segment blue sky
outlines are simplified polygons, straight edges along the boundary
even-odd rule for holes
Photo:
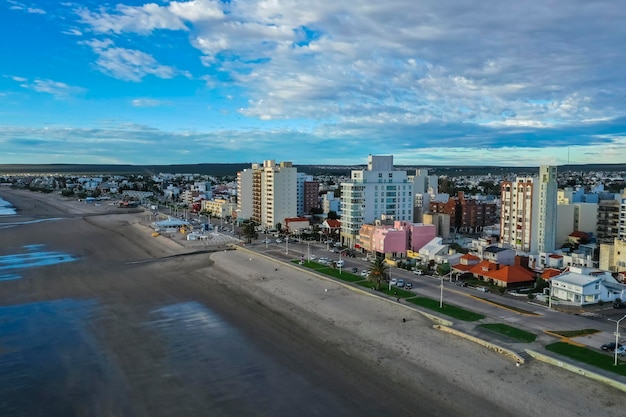
[[[289,160],[297,164],[362,164],[369,154],[393,154],[395,164],[533,166],[570,163],[626,163],[626,9],[620,1],[556,0],[528,0],[523,2],[412,0],[292,0],[94,1],[0,1],[0,163],[81,163],[166,164]]]

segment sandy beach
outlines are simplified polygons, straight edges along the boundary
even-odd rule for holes
[[[506,416],[567,415],[590,416],[623,416],[623,392],[533,360],[520,368],[510,360],[480,346],[433,329],[433,323],[421,315],[389,301],[355,291],[328,280],[243,250],[225,250],[224,242],[188,242],[179,237],[151,236],[146,217],[139,212],[131,212],[111,206],[89,206],[57,196],[0,188],[0,197],[16,205],[18,215],[0,218],[0,257],[29,252],[28,245],[37,245],[75,257],[75,261],[18,270],[19,279],[0,281],[0,308],[9,309],[64,300],[80,300],[90,312],[80,317],[80,348],[66,347],[53,337],[45,346],[59,346],[59,368],[49,381],[38,382],[36,373],[29,384],[0,385],[0,416],[21,411],[23,415],[130,416],[281,415]],[[0,362],[23,345],[30,334],[45,333],[45,324],[25,317],[19,323],[28,323],[28,331],[15,331],[10,338],[0,335]],[[12,399],[21,388],[41,405],[26,409]],[[245,374],[234,370],[239,362],[246,364]],[[182,308],[186,320],[177,322]],[[176,314],[166,309],[176,306]]]

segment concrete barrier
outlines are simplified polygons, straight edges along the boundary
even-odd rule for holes
[[[466,339],[488,348],[511,359],[518,364],[524,364],[525,360],[521,356],[514,352],[506,348],[500,346],[493,343],[463,332],[448,326],[435,325],[434,328]]]
[[[611,386],[624,392],[626,392],[626,384],[622,382],[583,368],[568,362],[528,349],[524,351],[534,358],[545,363],[562,368],[571,372]]]

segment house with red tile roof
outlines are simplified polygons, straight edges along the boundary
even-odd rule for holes
[[[560,275],[562,272],[561,270],[553,268],[546,268],[541,274],[541,278],[547,281],[556,276]]]
[[[518,264],[512,265],[506,265],[502,266],[498,264],[485,260],[471,268],[470,271],[474,276],[476,278],[501,287],[509,288],[529,285],[534,283],[535,279],[535,274],[531,271]]]
[[[461,274],[471,271],[469,270],[480,262],[480,257],[467,253],[460,257],[458,264],[450,266],[453,273]]]
[[[491,284],[506,288],[525,286],[534,284],[535,280],[535,273],[522,265],[524,259],[517,257],[514,265],[503,265],[487,260],[483,260],[473,265],[469,266],[463,263],[452,266],[452,271],[458,273],[471,273],[477,279],[482,280]],[[464,262],[474,261],[475,256],[469,255],[473,258],[466,258]]]

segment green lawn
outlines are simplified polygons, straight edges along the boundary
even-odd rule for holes
[[[306,262],[301,266],[315,270],[317,272],[348,282],[356,282],[364,279],[360,275],[356,275],[343,269],[342,269],[340,274],[339,269],[333,269],[332,267],[312,261]],[[297,264],[301,261],[297,260],[293,260],[292,262]]]
[[[570,358],[580,362],[624,376],[626,376],[626,363],[623,359],[618,359],[618,366],[614,366],[614,355],[607,353],[597,351],[584,347],[577,346],[563,342],[557,342],[546,346],[546,349],[550,351]]]
[[[462,308],[451,305],[444,302],[442,308],[439,307],[439,300],[422,297],[408,298],[406,301],[421,307],[424,307],[442,314],[464,321],[477,321],[486,317],[481,314],[462,309]]]
[[[392,286],[390,291],[388,285],[389,284],[382,286],[380,292],[390,296],[404,299],[407,298],[416,296],[416,294],[407,290]],[[374,285],[372,281],[364,280],[356,283],[358,285],[366,288],[373,289]]]
[[[505,324],[496,323],[494,324],[482,324],[478,326],[489,330],[503,335],[522,342],[529,343],[535,341],[537,335]]]

